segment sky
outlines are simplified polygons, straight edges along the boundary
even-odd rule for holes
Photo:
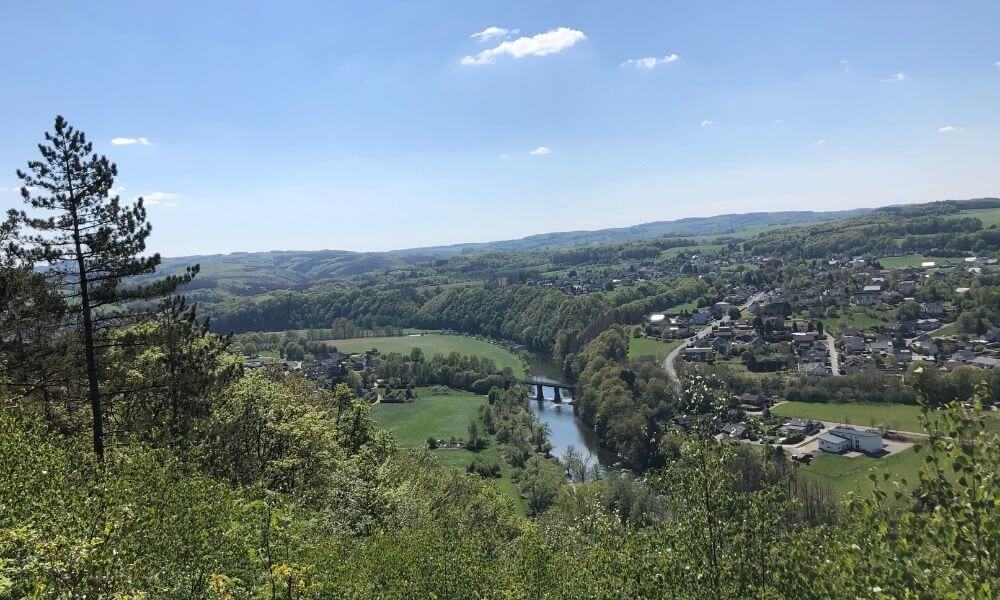
[[[300,2],[37,2],[0,2],[0,55],[5,56],[0,103],[0,209],[21,207],[15,170],[37,156],[36,145],[59,113],[88,134],[96,149],[118,164],[121,197],[145,197],[154,230],[149,247],[168,256],[248,251],[334,249],[368,251],[515,238],[544,232],[613,227],[693,216],[772,210],[826,210],[1000,195],[1000,3],[993,1],[678,1]]]

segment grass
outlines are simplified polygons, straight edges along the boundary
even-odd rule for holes
[[[886,323],[883,319],[888,319],[891,314],[887,313],[881,314],[873,310],[868,311],[853,307],[847,307],[838,310],[838,317],[823,317],[817,320],[823,321],[824,326],[824,330],[832,333],[837,332],[844,326],[851,327],[861,330],[870,329],[874,327]],[[870,313],[877,315],[873,317]]]
[[[680,246],[667,249],[661,252],[660,256],[664,258],[674,258],[682,252],[690,254],[704,254],[713,253],[725,248],[725,244],[700,244],[702,245]]]
[[[681,304],[673,306],[664,311],[663,310],[664,314],[673,315],[678,315],[685,311],[692,312],[699,307],[697,305],[697,300],[693,300],[686,303]]]
[[[464,439],[468,434],[468,427],[471,420],[478,417],[479,407],[486,404],[486,397],[467,392],[453,391],[447,394],[434,394],[431,388],[418,388],[416,401],[398,404],[381,403],[373,407],[372,416],[380,426],[392,431],[397,441],[404,447],[417,447],[425,445],[429,437],[447,441],[453,436],[458,439]]]
[[[874,470],[879,481],[880,488],[888,492],[891,499],[893,486],[889,483],[881,481],[883,473],[890,473],[895,480],[906,479],[910,487],[917,481],[920,468],[923,462],[923,456],[916,453],[912,447],[884,458],[872,458],[864,455],[849,457],[819,452],[810,464],[799,466],[800,472],[829,484],[832,491],[836,496],[843,496],[852,491],[866,493],[871,489],[868,477],[869,470]]]
[[[475,355],[493,360],[499,369],[509,367],[516,373],[525,373],[524,367],[520,358],[508,350],[490,342],[466,336],[437,334],[424,334],[411,336],[370,338],[361,338],[345,340],[333,340],[326,342],[342,352],[350,353],[359,352],[376,348],[383,353],[397,352],[408,353],[415,347],[420,347],[427,356],[438,354],[446,355],[453,351],[468,355]]]
[[[467,392],[453,390],[447,394],[434,394],[431,388],[417,388],[417,399],[412,403],[395,404],[381,403],[373,407],[372,416],[380,426],[392,431],[399,444],[405,448],[425,447],[428,436],[447,441],[452,438],[465,439],[468,435],[468,427],[471,420],[478,419],[479,407],[487,403],[486,397]],[[461,448],[438,448],[432,452],[443,465],[464,470],[478,457],[497,460],[502,465],[502,477],[493,481],[501,492],[515,500],[522,513],[526,513],[526,507],[518,489],[511,479],[512,470],[500,457],[495,440],[489,435],[489,445],[478,453]],[[485,435],[481,420],[480,433]]]
[[[974,209],[962,211],[957,214],[960,216],[969,216],[977,218],[982,222],[984,228],[988,228],[992,225],[996,225],[1000,226],[1000,208],[993,208],[989,209]]]
[[[921,411],[920,406],[890,403],[821,403],[787,402],[774,408],[772,412],[780,416],[809,418],[822,421],[853,424],[865,427],[880,424],[888,424],[891,428],[911,432],[921,432],[920,417]]]
[[[920,267],[922,262],[933,261],[939,265],[944,261],[948,261],[954,263],[962,261],[962,258],[950,257],[940,257],[917,255],[903,255],[905,256],[885,257],[878,260],[884,269],[897,269],[907,267]]]
[[[663,361],[669,353],[684,341],[681,339],[671,340],[667,342],[649,338],[642,337],[640,338],[630,338],[628,357],[632,361],[636,361],[642,356],[652,356],[659,361]]]

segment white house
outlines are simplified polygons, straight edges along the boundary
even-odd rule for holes
[[[876,430],[863,430],[845,426],[838,426],[823,434],[820,438],[820,450],[829,452],[840,453],[850,450],[858,450],[870,454],[879,453],[883,447],[882,435]]]

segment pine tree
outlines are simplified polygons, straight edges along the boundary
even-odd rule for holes
[[[99,461],[104,457],[104,425],[99,354],[114,342],[101,335],[104,330],[148,319],[151,313],[129,309],[129,304],[164,297],[192,279],[197,272],[197,266],[188,268],[184,274],[141,283],[136,278],[151,275],[160,263],[160,255],[143,256],[151,229],[141,197],[132,205],[111,194],[118,168],[105,157],[95,153],[83,133],[70,126],[62,116],[55,119],[54,132],[45,134],[45,143],[37,145],[42,159],[29,162],[27,170],[16,172],[23,184],[21,191],[24,201],[35,211],[56,213],[49,216],[36,216],[22,213],[23,221],[35,232],[25,236],[20,250],[27,261],[49,263],[48,275],[58,281],[68,305],[69,327],[81,333],[93,425],[93,447]]]

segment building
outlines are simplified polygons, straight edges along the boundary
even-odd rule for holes
[[[850,444],[848,440],[828,432],[829,433],[824,433],[818,437],[819,443],[819,448],[821,451],[839,454],[846,452],[849,448]]]
[[[683,354],[685,360],[695,362],[706,362],[714,358],[715,349],[709,347],[690,347],[684,349]]]
[[[855,450],[870,454],[876,454],[882,451],[883,447],[882,435],[878,431],[872,430],[863,430],[845,426],[838,426],[820,436],[820,449],[829,452],[840,453],[850,450]],[[842,442],[836,440],[843,440]]]
[[[809,435],[820,428],[820,423],[810,419],[792,418],[784,427],[785,431],[790,435],[797,434],[804,435]]]

